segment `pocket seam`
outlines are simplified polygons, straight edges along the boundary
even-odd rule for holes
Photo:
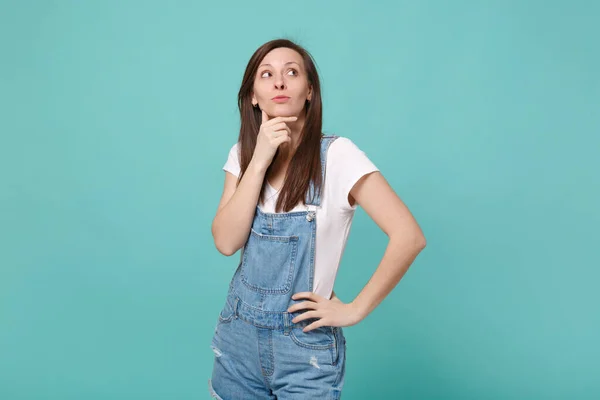
[[[219,314],[218,318],[221,323],[225,323],[230,322],[233,318],[233,314],[230,316],[226,318],[224,318]]]
[[[302,342],[294,333],[294,329],[301,329],[299,328],[291,328],[289,337],[290,336],[294,342],[300,346],[311,349],[318,350],[323,350],[330,349],[334,347],[336,343],[335,335],[333,335],[333,339],[331,343],[327,344],[320,345],[314,344],[310,344]]]
[[[294,235],[290,236],[286,236],[264,235],[257,232],[251,228],[250,232],[259,240],[266,240],[289,244],[291,245],[288,277],[282,288],[269,289],[257,286],[248,281],[245,272],[247,265],[247,252],[244,248],[241,269],[241,274],[242,282],[248,287],[253,290],[261,293],[274,294],[284,294],[291,291],[295,266],[298,244],[299,237]]]
[[[253,234],[258,237],[265,240],[281,241],[286,243],[292,241],[296,241],[299,237],[296,235],[287,236],[269,235],[262,234],[256,231],[252,228],[250,230],[251,234]]]

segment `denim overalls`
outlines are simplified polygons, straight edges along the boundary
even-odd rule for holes
[[[316,192],[312,182],[305,201],[308,210],[283,213],[264,213],[257,207],[248,239],[243,249],[240,263],[231,280],[225,304],[220,313],[212,340],[212,348],[215,356],[212,377],[209,381],[209,390],[214,398],[226,400],[253,399],[278,399],[282,400],[305,399],[339,399],[344,381],[346,341],[341,327],[324,326],[305,333],[302,328],[317,320],[310,318],[294,324],[292,319],[309,309],[290,313],[286,311],[291,305],[307,299],[292,300],[291,295],[300,292],[312,292],[313,286],[316,235],[316,210],[321,204],[320,193]],[[325,179],[327,148],[338,136],[321,136],[321,153],[322,183]]]

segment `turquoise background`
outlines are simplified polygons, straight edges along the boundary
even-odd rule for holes
[[[239,132],[236,95],[247,60],[260,44],[280,36],[296,40],[315,56],[324,88],[324,131],[349,137],[367,153],[415,215],[429,243],[395,290],[360,324],[345,328],[348,352],[344,399],[600,399],[600,243],[600,163],[599,2],[590,1],[348,1],[258,2],[144,1],[15,1],[0,1],[0,183],[0,399],[209,399],[207,384],[214,358],[209,341],[239,256],[224,257],[213,247],[210,226],[222,191],[224,161]],[[382,230],[359,208],[334,288],[344,302],[352,301],[375,270],[388,243]]]

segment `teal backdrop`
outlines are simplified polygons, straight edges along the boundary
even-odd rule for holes
[[[272,38],[287,37],[306,47],[315,56],[323,85],[324,131],[349,137],[372,159],[421,224],[428,244],[395,290],[361,323],[344,329],[349,342],[344,399],[600,399],[600,210],[600,104],[599,3],[594,1],[305,1],[301,2],[103,1],[5,1],[0,1],[0,228],[0,398],[4,400],[55,399],[209,399],[207,384],[213,361],[210,339],[240,254],[225,258],[214,247],[210,227],[222,190],[225,159],[238,134],[237,92],[245,65],[256,48]],[[359,207],[334,289],[344,302],[352,301],[375,271],[387,245],[387,237]]]

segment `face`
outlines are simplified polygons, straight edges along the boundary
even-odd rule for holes
[[[298,116],[304,111],[305,101],[311,99],[311,91],[306,74],[303,60],[300,54],[290,48],[276,48],[269,52],[261,62],[256,73],[252,96],[252,105],[258,104],[260,109],[264,110],[271,118],[279,116]]]

